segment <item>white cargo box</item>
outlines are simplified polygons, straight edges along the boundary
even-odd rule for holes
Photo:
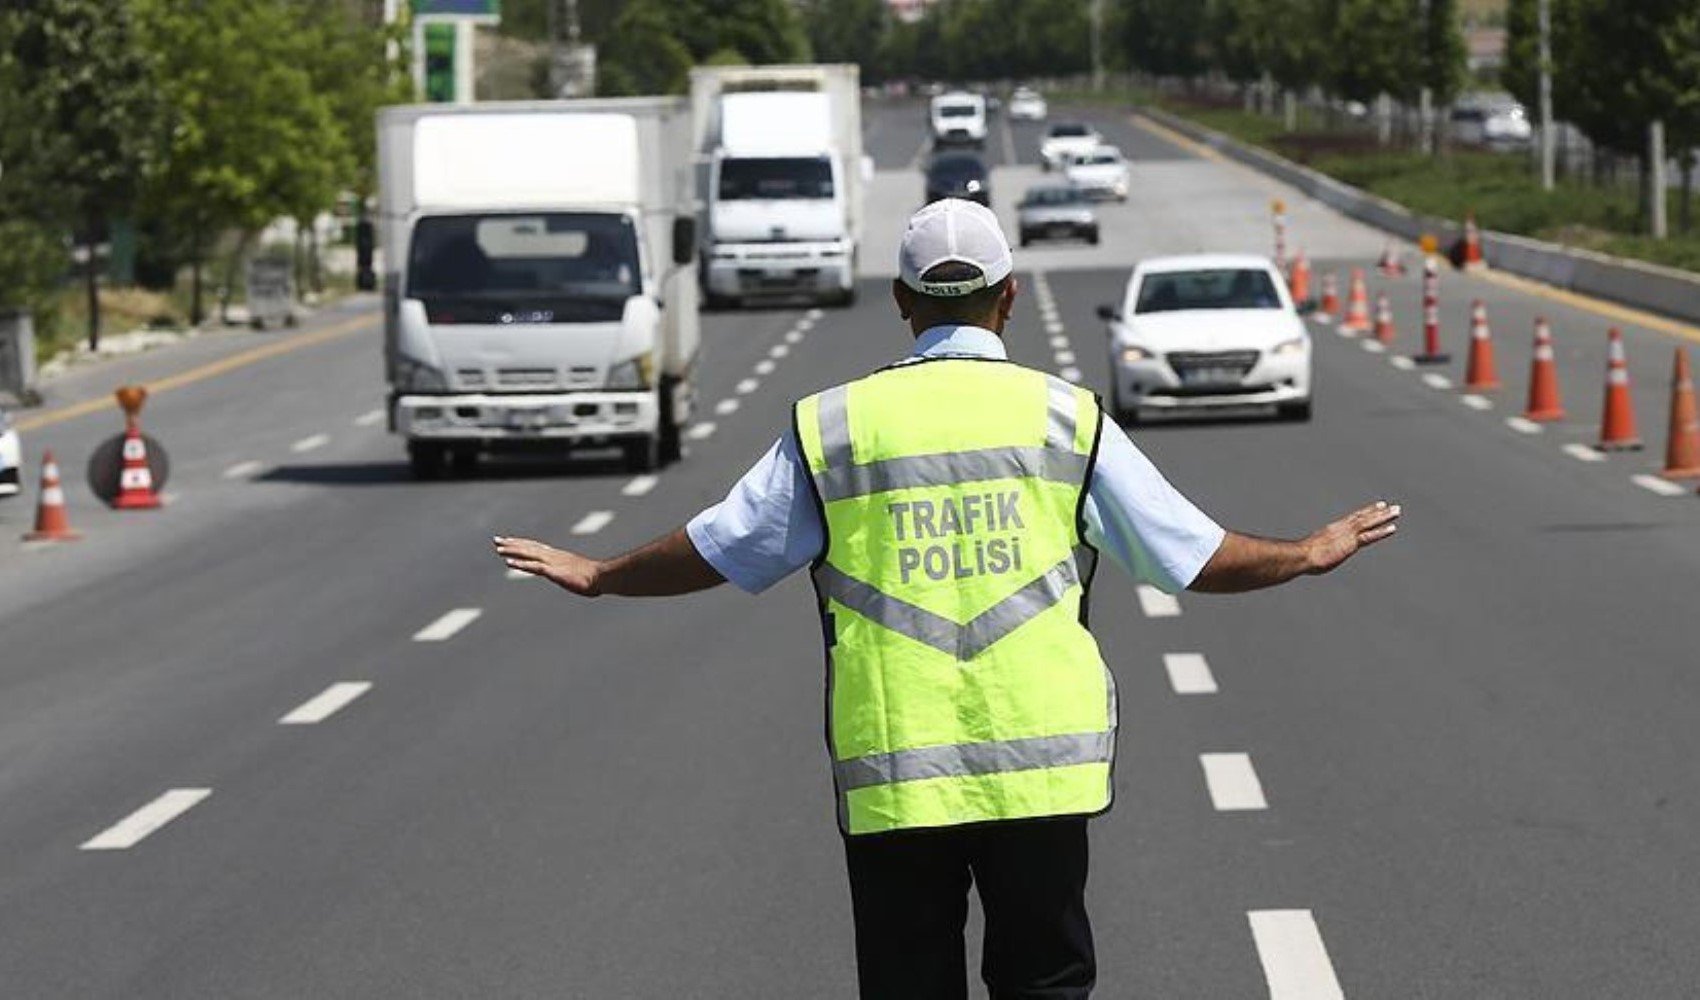
[[[418,120],[414,133],[415,199],[418,205],[435,209],[532,209],[569,202],[575,206],[632,206],[641,203],[637,122],[629,115],[569,113],[551,114],[450,115]],[[597,150],[595,158],[583,156],[584,150]]]

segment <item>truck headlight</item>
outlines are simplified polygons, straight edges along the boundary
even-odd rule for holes
[[[1275,345],[1270,352],[1273,356],[1283,356],[1301,353],[1305,350],[1307,342],[1305,337],[1296,337],[1281,342]]]
[[[406,393],[435,393],[446,392],[449,388],[443,371],[404,355],[396,355],[396,390]]]
[[[642,390],[650,387],[653,365],[652,356],[647,353],[612,366],[609,370],[605,386],[609,390]]]

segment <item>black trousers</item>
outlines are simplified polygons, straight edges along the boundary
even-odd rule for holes
[[[1084,896],[1088,865],[1087,817],[1069,817],[845,838],[854,919],[861,1000],[965,1000],[968,994],[964,933],[970,885],[977,885],[986,920],[981,974],[993,1000],[1077,1000],[1088,997],[1095,980],[1095,958]]]

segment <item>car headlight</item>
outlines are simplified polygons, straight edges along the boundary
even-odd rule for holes
[[[650,386],[653,363],[650,355],[646,353],[612,366],[609,370],[605,386],[609,390],[643,390]]]
[[[1289,339],[1276,344],[1270,351],[1271,355],[1280,356],[1302,353],[1307,348],[1307,338],[1301,336]]]
[[[1135,346],[1125,346],[1120,353],[1123,363],[1132,364],[1156,359],[1156,354],[1143,348]]]
[[[442,371],[405,355],[396,355],[396,389],[405,393],[439,393],[448,391],[447,379]]]

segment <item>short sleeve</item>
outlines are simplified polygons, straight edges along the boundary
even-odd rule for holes
[[[1221,545],[1226,532],[1169,483],[1119,426],[1106,419],[1083,511],[1087,542],[1108,556],[1133,578],[1173,594],[1187,588]]]
[[[816,559],[824,543],[824,529],[793,433],[788,431],[732,488],[724,500],[700,513],[686,525],[687,535],[699,554],[730,582],[749,593],[759,593]]]

